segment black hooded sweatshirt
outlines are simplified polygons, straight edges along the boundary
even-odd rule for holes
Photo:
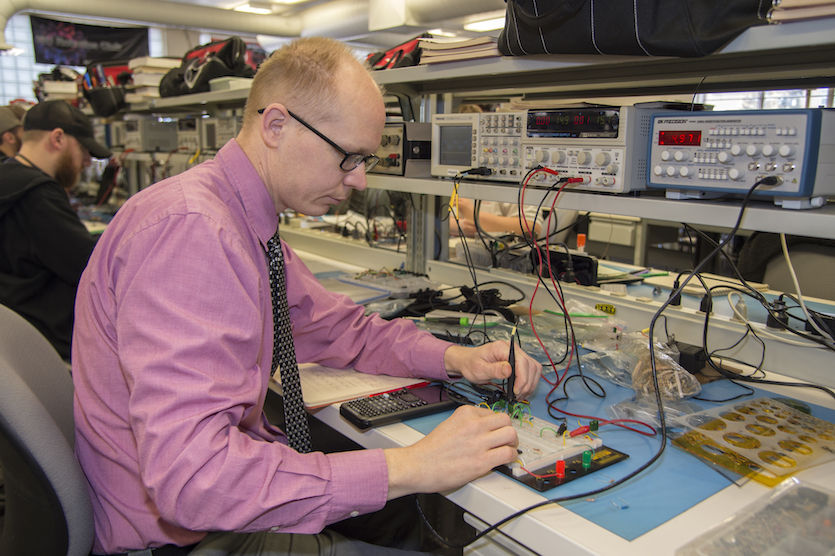
[[[38,169],[23,165],[14,158],[0,164],[0,302],[20,314],[35,326],[51,343],[64,359],[69,359],[75,295],[80,278],[96,242],[72,208],[67,193],[55,180]]]

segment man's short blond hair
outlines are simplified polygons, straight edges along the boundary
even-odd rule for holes
[[[320,37],[299,38],[278,49],[261,65],[253,81],[244,111],[244,126],[248,127],[260,117],[257,112],[274,102],[279,102],[302,117],[323,120],[336,116],[328,110],[336,104],[338,78],[344,75],[343,70],[352,68],[367,71],[345,44],[332,39]]]

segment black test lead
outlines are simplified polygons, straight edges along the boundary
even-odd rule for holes
[[[508,406],[507,408],[509,413],[513,413],[513,407],[516,403],[516,399],[514,391],[515,381],[515,344],[513,339],[516,332],[515,326],[511,333],[510,342],[510,349],[508,359],[508,361],[511,367],[511,373],[508,379],[508,387],[507,396]]]

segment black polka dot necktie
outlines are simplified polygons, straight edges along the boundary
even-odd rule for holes
[[[286,288],[285,267],[278,231],[267,244],[267,255],[273,307],[274,333],[274,341],[271,377],[279,367],[283,394],[285,423],[285,429],[290,447],[301,453],[311,452],[310,432],[303,403],[299,373],[291,327]]]

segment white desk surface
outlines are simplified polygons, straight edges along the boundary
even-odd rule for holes
[[[545,555],[556,554],[563,556],[598,554],[624,556],[673,555],[677,549],[772,490],[754,481],[750,481],[741,488],[731,485],[688,510],[632,541],[628,541],[604,528],[556,504],[537,509],[508,522],[501,530],[532,551]],[[546,500],[542,495],[497,472],[492,472],[458,489],[443,494],[466,511],[487,522],[494,523],[520,510]],[[410,445],[420,440],[423,434],[402,423],[362,431],[352,426],[339,415],[338,404],[315,410],[314,415],[324,423],[366,448],[390,448]],[[835,461],[807,469],[795,475],[802,481],[835,491]],[[835,400],[821,392],[807,389],[771,387],[761,384],[761,389],[830,408],[835,406]],[[353,271],[361,269],[303,252],[298,253],[315,273],[327,269]],[[658,492],[657,496],[675,496],[675,492]],[[779,381],[784,377],[769,375]],[[643,476],[653,473],[650,468]]]

